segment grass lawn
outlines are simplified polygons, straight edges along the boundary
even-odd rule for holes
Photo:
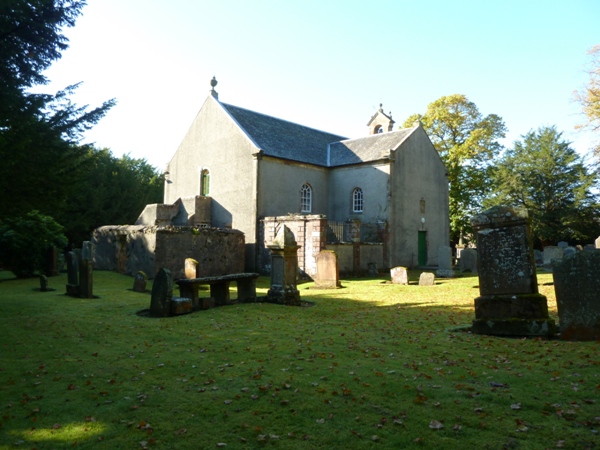
[[[299,285],[302,299],[315,303],[313,307],[288,307],[271,304],[240,304],[164,319],[140,317],[135,312],[149,307],[150,295],[132,292],[133,278],[109,272],[94,272],[94,299],[78,299],[65,296],[66,274],[48,279],[53,292],[40,292],[38,279],[12,280],[7,272],[0,272],[0,448],[52,449],[75,448],[134,449],[377,448],[493,449],[600,448],[600,356],[597,342],[563,342],[558,340],[498,338],[471,334],[459,328],[474,319],[473,299],[479,294],[477,277],[470,276],[438,281],[434,287],[418,287],[417,272],[412,273],[410,286],[388,285],[385,279],[345,279],[341,290],[316,290],[311,282]],[[552,317],[557,318],[551,274],[537,274],[541,293],[547,296]],[[268,279],[260,278],[259,295],[267,293]]]

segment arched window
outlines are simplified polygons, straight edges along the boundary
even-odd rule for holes
[[[352,211],[356,213],[362,213],[364,205],[363,200],[363,192],[361,188],[356,188],[353,190],[352,199]]]
[[[306,213],[310,213],[312,210],[312,187],[308,184],[304,184],[301,189],[300,193],[301,207],[301,212]]]
[[[200,181],[200,195],[203,196],[209,196],[210,194],[210,174],[208,170],[204,168],[201,172]]]

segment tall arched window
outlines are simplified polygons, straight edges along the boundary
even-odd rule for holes
[[[202,196],[206,196],[210,195],[210,174],[208,170],[204,168],[201,172],[200,181],[200,195]]]
[[[364,207],[363,198],[363,192],[361,188],[356,188],[353,190],[352,199],[352,203],[353,207],[352,208],[353,212],[358,213],[364,212],[363,211],[363,205]]]
[[[308,184],[304,184],[301,189],[300,193],[301,207],[301,212],[306,213],[310,213],[312,210],[312,187]]]

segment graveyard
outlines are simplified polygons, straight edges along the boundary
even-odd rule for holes
[[[2,326],[0,372],[0,448],[112,448],[378,448],[593,448],[600,445],[600,376],[598,341],[565,341],[552,337],[515,338],[474,334],[469,331],[475,316],[474,299],[480,295],[478,275],[456,271],[453,278],[436,278],[432,286],[418,285],[423,271],[409,269],[407,284],[391,284],[389,273],[367,278],[342,278],[337,288],[317,288],[314,282],[301,282],[296,286],[301,298],[313,306],[301,307],[264,302],[238,303],[171,317],[155,318],[137,314],[149,306],[153,281],[148,279],[145,293],[133,291],[134,278],[109,271],[93,271],[93,298],[69,296],[64,293],[69,281],[66,272],[48,278],[49,289],[41,292],[38,278],[15,279],[10,272],[0,271],[0,321]],[[549,319],[558,322],[553,277],[549,270],[537,269],[538,292],[547,298]],[[256,280],[256,296],[265,298],[271,285],[268,276]],[[237,295],[232,285],[231,299]]]

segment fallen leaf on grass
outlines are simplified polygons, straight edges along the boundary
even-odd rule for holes
[[[432,420],[429,425],[430,428],[432,429],[439,430],[444,428],[444,425],[440,422],[436,420]]]

